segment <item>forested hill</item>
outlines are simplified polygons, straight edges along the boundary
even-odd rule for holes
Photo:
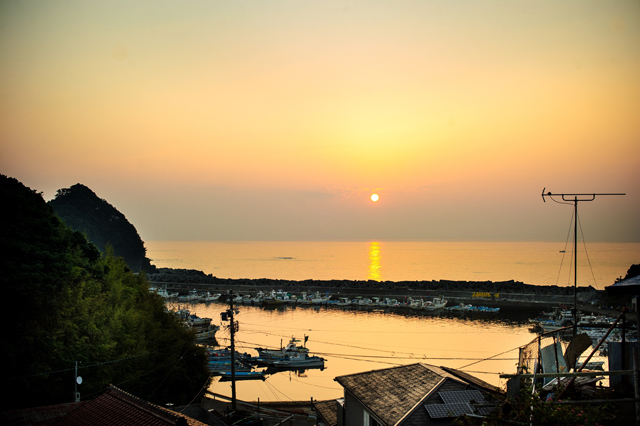
[[[16,179],[0,174],[0,199],[4,202],[0,214],[0,287],[8,304],[0,312],[0,366],[0,379],[5,389],[0,402],[0,412],[27,407],[51,405],[73,401],[75,365],[78,361],[78,373],[84,380],[77,386],[83,400],[92,399],[112,384],[143,399],[163,405],[170,402],[179,405],[186,404],[202,391],[209,379],[204,349],[194,343],[195,335],[182,324],[178,317],[166,311],[164,300],[157,294],[150,292],[145,274],[134,274],[120,257],[115,257],[110,250],[104,255],[80,233],[66,226],[37,192],[26,187]]]
[[[67,188],[58,190],[55,198],[49,202],[56,214],[71,228],[81,232],[104,253],[107,245],[111,244],[115,256],[122,257],[129,267],[134,271],[154,272],[155,268],[146,256],[146,249],[143,242],[136,229],[126,218],[123,214],[105,200],[100,198],[89,188],[79,183]]]

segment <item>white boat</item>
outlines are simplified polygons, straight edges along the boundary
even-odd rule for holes
[[[428,300],[423,303],[423,309],[425,310],[432,311],[444,308],[448,304],[447,300],[442,297],[434,297],[433,300]]]
[[[264,299],[265,293],[259,290],[255,297],[252,298],[252,302],[254,305],[258,305],[262,304]]]
[[[276,296],[276,292],[272,290],[269,294],[264,296],[262,303],[265,305],[281,305],[285,302],[280,298],[279,300]]]
[[[308,297],[306,292],[302,292],[301,296],[299,299],[298,303],[302,305],[307,305],[311,304],[311,299]]]
[[[210,302],[219,300],[219,299],[221,295],[220,293],[212,294],[208,291],[203,293],[202,293],[199,300],[202,302]]]
[[[301,346],[297,344],[301,341],[293,336],[285,348],[276,349],[256,348],[254,349],[259,353],[259,358],[263,360],[277,359],[281,359],[292,354],[302,353],[303,354],[308,354],[309,349],[305,347],[307,339],[308,341],[308,336],[304,336],[304,344]]]
[[[314,296],[311,297],[311,304],[326,304],[326,299],[322,297],[322,296],[319,291],[316,291]]]
[[[215,338],[216,332],[220,330],[219,326],[212,323],[212,318],[201,318],[194,314],[191,314],[188,309],[179,309],[176,313],[188,329],[195,331],[195,339],[198,341],[213,339]]]
[[[172,293],[167,290],[167,286],[165,284],[164,288],[158,288],[152,287],[148,290],[150,291],[157,294],[163,298],[166,299],[173,299],[177,298],[179,294],[178,292]]]
[[[351,301],[349,298],[345,297],[340,297],[337,303],[335,304],[338,306],[344,307],[349,306],[351,305]]]
[[[409,303],[409,308],[416,310],[421,310],[423,306],[423,302],[422,299],[412,299]]]
[[[294,294],[287,294],[284,299],[285,303],[290,304],[297,304],[298,302],[298,297]]]
[[[387,298],[385,300],[386,302],[386,306],[392,308],[397,308],[401,306],[403,306],[395,299],[391,299]]]
[[[304,353],[293,353],[281,359],[275,360],[269,364],[274,367],[287,369],[296,368],[324,368],[325,359],[321,357],[315,356],[310,356]]]
[[[359,299],[358,300],[358,306],[363,307],[371,306],[372,304],[372,303],[371,299],[367,298],[361,298]]]

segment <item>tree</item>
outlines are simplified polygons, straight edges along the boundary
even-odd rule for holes
[[[0,402],[2,410],[59,403],[70,401],[74,387],[74,365],[78,360],[84,381],[81,387],[82,394],[87,397],[101,393],[110,382],[152,402],[187,402],[201,390],[208,378],[204,350],[194,344],[194,335],[185,328],[175,316],[165,311],[163,300],[158,295],[150,293],[145,274],[134,274],[122,259],[114,255],[108,244],[104,255],[80,233],[65,226],[55,215],[39,194],[12,178],[0,174],[0,196],[5,207],[2,211],[2,226],[0,232],[1,266],[0,285],[11,304],[20,308],[19,312],[2,310],[0,349],[4,367],[0,376],[12,392]]]

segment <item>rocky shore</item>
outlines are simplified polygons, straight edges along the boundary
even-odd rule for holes
[[[469,303],[504,309],[525,309],[538,310],[552,308],[561,305],[574,305],[574,287],[549,286],[525,284],[517,281],[452,281],[448,280],[416,281],[379,281],[369,280],[365,281],[343,280],[310,280],[250,279],[224,279],[195,270],[162,268],[158,268],[155,272],[147,275],[154,286],[166,285],[168,289],[186,294],[191,289],[221,293],[226,293],[253,294],[259,291],[282,290],[294,293],[317,291],[334,296],[375,296],[401,299],[406,297],[421,298],[432,296],[443,296],[448,299],[450,304]],[[579,302],[586,303],[597,299],[600,292],[592,287],[577,287],[577,297]]]

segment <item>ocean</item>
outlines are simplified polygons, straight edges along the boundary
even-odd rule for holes
[[[526,284],[570,286],[574,284],[572,244],[548,242],[471,242],[351,241],[151,241],[146,243],[148,256],[157,267],[196,269],[220,278],[261,278],[295,280],[350,280],[413,281],[449,280],[462,281],[520,281]],[[592,286],[601,290],[625,274],[631,265],[640,262],[640,243],[578,243],[578,286]]]
[[[282,372],[271,375],[264,381],[237,382],[237,398],[248,401],[304,401],[340,398],[343,391],[333,379],[338,376],[418,362],[460,369],[496,386],[506,386],[499,373],[514,373],[519,349],[537,337],[529,329],[528,317],[508,318],[504,314],[484,315],[378,310],[341,309],[333,307],[282,306],[276,309],[252,306],[239,306],[235,319],[240,323],[236,338],[236,350],[256,355],[255,347],[278,347],[293,337],[301,339],[309,335],[308,346],[312,354],[326,358],[325,369],[300,372]],[[385,241],[347,242],[306,241],[298,242],[192,241],[153,241],[147,243],[148,256],[157,267],[195,269],[222,278],[264,278],[294,280],[384,280],[395,281],[415,280],[520,281],[528,284],[573,286],[572,248],[562,243],[536,242],[389,242]],[[640,244],[593,243],[578,248],[578,284],[603,289],[625,274],[631,264],[640,263]],[[192,313],[213,319],[223,328],[216,334],[217,348],[230,345],[228,323],[221,321],[220,313],[229,308],[221,303],[188,305]],[[209,387],[210,392],[231,396],[231,384],[214,378]]]

